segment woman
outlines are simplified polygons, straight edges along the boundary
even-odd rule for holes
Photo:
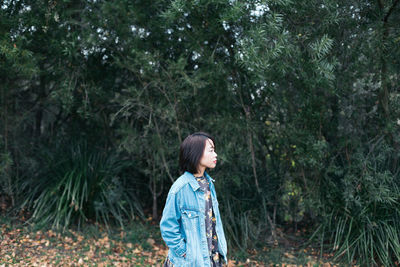
[[[214,139],[209,134],[201,132],[197,132],[185,138],[180,147],[180,154],[179,163],[182,174],[174,183],[171,187],[167,198],[160,224],[161,235],[169,249],[168,256],[163,267],[168,267],[172,266],[179,267],[184,266],[199,267],[208,266],[206,267],[222,266],[223,261],[227,262],[227,247],[219,210],[217,198],[212,178],[205,172],[206,168],[212,169],[215,168],[217,161],[217,155],[215,151]]]

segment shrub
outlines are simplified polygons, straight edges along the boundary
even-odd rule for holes
[[[108,227],[109,223],[116,222],[123,226],[124,219],[133,219],[136,214],[142,214],[141,206],[126,185],[126,179],[120,176],[129,163],[121,159],[115,154],[89,148],[86,143],[68,144],[57,146],[54,152],[41,153],[43,160],[43,167],[36,178],[29,179],[22,185],[27,194],[21,208],[26,207],[32,211],[31,221],[43,226],[47,225],[57,229],[65,228],[74,223],[81,224],[90,220],[94,220],[103,223]]]
[[[348,263],[356,262],[361,266],[394,266],[396,261],[400,263],[400,211],[399,198],[400,194],[399,183],[399,174],[398,170],[391,171],[393,161],[394,151],[385,142],[381,141],[371,147],[369,151],[360,151],[354,154],[349,165],[345,168],[344,172],[335,172],[341,168],[333,167],[328,171],[325,188],[330,192],[325,200],[329,209],[329,215],[322,225],[323,233],[328,235],[337,259],[342,259]]]

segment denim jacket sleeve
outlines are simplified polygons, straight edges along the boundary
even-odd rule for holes
[[[177,193],[169,193],[165,205],[160,223],[160,229],[162,237],[169,248],[174,251],[176,255],[183,256],[186,252],[186,244],[183,237],[181,232],[182,230],[180,224],[181,214],[178,203],[177,198]]]

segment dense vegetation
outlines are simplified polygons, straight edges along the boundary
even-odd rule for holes
[[[31,222],[61,228],[97,221],[107,225],[124,222],[149,215],[156,221],[160,215],[169,187],[178,176],[178,151],[180,142],[191,132],[203,130],[215,135],[219,164],[210,174],[215,178],[226,233],[231,246],[242,250],[283,241],[282,226],[296,230],[306,223],[315,230],[314,238],[322,248],[335,252],[338,258],[347,262],[358,261],[362,266],[382,264],[389,266],[400,260],[400,176],[399,172],[400,140],[400,0],[353,1],[314,0],[308,1],[276,0],[239,1],[229,0],[160,1],[126,0],[103,1],[5,0],[0,7],[0,203],[3,211],[29,213]]]

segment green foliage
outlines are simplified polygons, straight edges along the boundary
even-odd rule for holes
[[[9,34],[7,34],[0,39],[0,58],[2,58],[3,63],[0,69],[2,73],[8,73],[7,77],[8,79],[20,77],[30,77],[37,73],[38,70],[32,52],[19,46],[24,44],[24,41],[22,37],[20,40],[13,40]]]
[[[224,229],[228,238],[230,247],[238,248],[244,254],[248,248],[255,247],[251,243],[258,239],[260,235],[263,231],[262,226],[254,223],[256,217],[260,215],[255,212],[249,210],[246,212],[238,212],[235,208],[231,206],[232,202],[230,201],[226,203],[226,207],[224,210]]]
[[[22,206],[32,211],[31,221],[39,225],[48,226],[58,229],[65,229],[72,224],[82,225],[82,223],[95,220],[107,225],[116,222],[123,226],[125,219],[133,220],[136,215],[142,215],[141,205],[126,186],[126,178],[120,176],[127,166],[127,162],[111,152],[105,153],[90,149],[86,143],[73,143],[66,146],[62,144],[55,152],[41,153],[43,162],[42,169],[37,177],[33,177],[23,184],[27,195],[26,199]]]
[[[301,221],[304,215],[305,209],[303,196],[301,188],[295,184],[288,181],[286,181],[284,185],[283,194],[281,198],[282,208],[282,214],[284,221],[297,223]]]
[[[394,266],[394,262],[400,260],[400,244],[399,240],[400,232],[400,226],[399,222],[400,214],[399,196],[400,192],[398,171],[393,173],[388,171],[393,155],[393,151],[381,138],[372,144],[369,151],[359,151],[351,158],[352,164],[343,172],[339,173],[332,168],[328,170],[327,175],[328,185],[336,190],[335,199],[325,199],[329,204],[331,214],[323,224],[331,240],[336,256],[346,263],[355,261],[362,266],[373,266],[377,265]],[[338,176],[343,176],[338,184],[333,181]]]
[[[155,220],[159,215],[169,186],[179,175],[177,159],[180,142],[191,132],[202,130],[215,135],[219,164],[211,173],[215,178],[220,206],[230,245],[243,251],[266,241],[280,241],[275,229],[294,221],[327,230],[323,238],[345,251],[346,259],[366,259],[365,245],[367,236],[376,262],[386,263],[393,259],[389,249],[386,256],[382,249],[383,244],[397,244],[389,233],[397,231],[390,218],[371,206],[396,214],[396,181],[400,151],[400,100],[398,92],[400,61],[399,38],[399,1],[341,1],[319,0],[303,1],[281,0],[233,1],[212,0],[183,1],[35,1],[4,1],[0,8],[0,118],[2,199],[13,199],[33,212],[31,220],[61,228],[88,220],[121,223],[139,212],[141,205]],[[70,145],[71,136],[76,136],[96,146]],[[56,147],[47,152],[50,145],[56,143]],[[334,230],[338,238],[329,236]],[[331,221],[322,220],[330,214]]]

